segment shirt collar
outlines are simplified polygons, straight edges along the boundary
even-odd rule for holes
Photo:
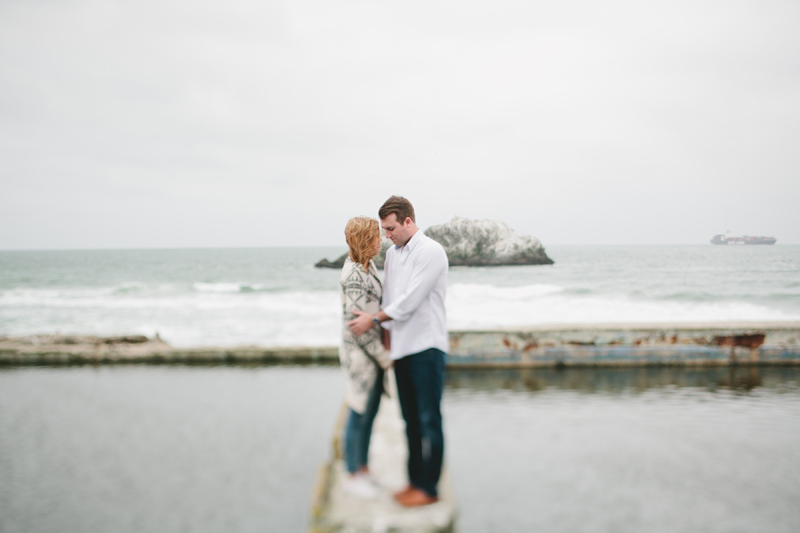
[[[402,250],[404,249],[411,253],[421,239],[422,230],[418,229],[417,231],[406,244],[404,247],[394,246],[398,250]]]

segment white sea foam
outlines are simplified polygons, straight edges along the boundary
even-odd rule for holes
[[[536,284],[513,287],[497,287],[492,285],[478,284],[457,283],[448,286],[448,298],[464,299],[478,303],[485,301],[531,301],[544,296],[563,292],[564,288],[557,285],[549,284]]]
[[[198,283],[200,282],[192,284],[192,287],[199,292],[222,293],[237,293],[241,291],[242,284],[238,283]]]
[[[237,294],[220,292],[208,293],[177,293],[149,294],[145,297],[139,296],[117,295],[109,298],[110,291],[106,289],[79,289],[61,290],[15,289],[0,292],[0,308],[40,307],[44,310],[50,308],[141,309],[145,308],[162,309],[227,309],[239,308],[272,310],[302,307],[318,307],[323,301],[328,308],[338,302],[339,294],[333,291],[285,292],[268,292],[250,295],[246,299]]]
[[[510,327],[545,324],[688,322],[800,320],[800,315],[785,313],[779,310],[760,305],[737,301],[715,302],[686,302],[639,300],[621,295],[594,296],[565,295],[555,286],[534,285],[508,288],[500,288],[489,285],[456,285],[449,288],[447,300],[447,313],[449,328],[454,329],[471,329],[493,327]]]
[[[330,279],[330,290],[279,290],[242,282],[205,283],[201,282],[167,283],[124,282],[104,287],[36,288],[16,288],[0,290],[0,335],[18,335],[55,332],[106,335],[139,333],[151,336],[157,332],[168,342],[176,346],[231,345],[253,344],[267,346],[298,345],[338,345],[341,333],[340,302],[334,278]],[[499,286],[489,283],[454,283],[448,287],[447,303],[448,324],[451,329],[476,329],[564,323],[687,322],[800,320],[796,307],[769,306],[732,295],[722,297],[699,291],[696,300],[658,297],[658,291],[631,290],[621,283],[599,290],[597,284],[587,287],[573,283],[537,283],[514,286]],[[266,280],[277,285],[283,281]]]
[[[191,285],[193,289],[198,292],[221,293],[236,293],[255,292],[268,289],[266,285],[240,282],[236,283],[204,283],[198,282]]]
[[[270,346],[293,345],[337,345],[340,334],[340,299],[336,291],[308,291],[262,292],[247,294],[236,292],[182,292],[173,287],[149,287],[142,293],[121,293],[104,288],[68,289],[17,289],[0,291],[0,323],[4,324],[2,334],[17,335],[53,332],[109,335],[127,333],[139,333],[151,336],[157,332],[168,342],[176,346],[227,345],[253,344]]]

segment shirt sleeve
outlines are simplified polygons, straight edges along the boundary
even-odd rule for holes
[[[445,252],[437,246],[432,246],[421,249],[414,261],[412,273],[406,290],[400,295],[393,295],[393,301],[383,311],[395,321],[406,321],[428,296],[442,272],[447,269],[447,261]]]
[[[386,305],[383,302],[390,301],[391,297],[390,279],[391,273],[391,259],[393,252],[393,247],[390,247],[387,251],[384,263],[384,275],[383,292],[381,305],[381,309],[385,312]],[[391,332],[392,326],[392,317],[389,315],[389,319],[380,325],[385,329]]]

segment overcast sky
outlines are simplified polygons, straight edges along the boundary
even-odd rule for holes
[[[704,244],[716,233],[775,235],[780,243],[800,243],[800,2],[763,0],[575,1],[360,1],[36,0],[0,0],[0,249],[343,245],[343,226],[352,215],[376,215],[379,205],[393,193],[413,201],[422,228],[458,217],[498,219],[548,244]]]

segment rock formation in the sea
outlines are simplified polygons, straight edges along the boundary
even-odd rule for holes
[[[317,268],[334,268],[338,269],[343,268],[344,263],[349,253],[345,253],[345,254],[341,256],[333,261],[331,261],[326,258],[324,258],[318,262],[314,266]]]
[[[347,252],[333,261],[323,259],[318,262],[314,266],[318,268],[332,268],[339,269],[343,268],[345,262],[348,256],[349,252]],[[378,256],[374,258],[375,265],[379,269],[383,269],[385,258],[386,250],[392,245],[392,241],[388,239],[384,239],[381,244],[381,250]]]
[[[442,245],[447,253],[450,266],[490,266],[513,265],[541,265],[554,263],[546,254],[542,245],[536,238],[518,233],[501,222],[489,220],[472,220],[455,216],[450,222],[428,228],[424,234]]]
[[[450,222],[428,228],[424,233],[443,246],[447,254],[450,266],[490,266],[513,265],[541,265],[554,263],[546,254],[542,245],[536,238],[520,234],[501,222],[489,220],[472,220],[455,216]],[[315,266],[321,268],[342,268],[348,254],[346,253],[334,261],[322,259]],[[376,266],[382,270],[386,251],[392,243],[386,238],[382,244],[381,253],[375,259]]]

